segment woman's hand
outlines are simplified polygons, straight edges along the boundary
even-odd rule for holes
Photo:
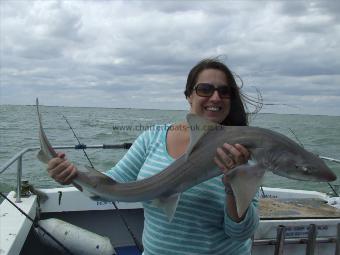
[[[47,170],[50,176],[56,181],[61,184],[65,185],[70,184],[77,175],[77,168],[70,162],[65,158],[65,154],[63,153],[58,153],[58,156],[50,160],[49,161]]]
[[[239,165],[245,164],[249,159],[250,158],[250,154],[248,150],[243,146],[239,144],[232,145],[225,143],[224,143],[222,147],[217,148],[217,152],[215,157],[214,160],[217,165],[223,172],[224,173],[223,182],[227,189],[228,187],[229,189],[229,179],[227,174],[229,170]]]
[[[217,153],[214,160],[218,167],[223,171],[224,175],[222,179],[223,183],[225,187],[226,195],[227,193],[226,199],[228,214],[231,219],[236,222],[240,222],[244,217],[245,214],[240,217],[238,216],[236,202],[234,198],[233,191],[230,186],[229,180],[229,176],[227,174],[230,170],[239,165],[245,164],[249,160],[250,156],[249,151],[243,146],[239,144],[231,145],[226,143],[221,147],[217,148]]]

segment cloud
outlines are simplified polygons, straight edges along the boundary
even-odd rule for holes
[[[340,5],[337,1],[214,1],[208,3],[204,1],[167,1],[98,1],[1,1],[1,39],[0,50],[1,56],[0,99],[2,104],[33,104],[35,97],[48,98],[46,104],[57,105],[188,109],[183,93],[187,75],[191,67],[202,58],[220,56],[231,69],[243,78],[246,92],[255,95],[254,85],[261,90],[265,102],[278,105],[267,106],[264,110],[272,112],[309,113],[340,115],[339,79],[340,75],[339,45],[340,37],[339,15]],[[292,107],[283,108],[287,105],[298,105],[299,109]]]

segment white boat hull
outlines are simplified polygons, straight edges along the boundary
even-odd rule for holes
[[[96,233],[109,237],[114,247],[134,246],[133,242],[120,219],[115,212],[114,206],[110,202],[94,201],[86,197],[73,187],[66,188],[55,188],[42,190],[49,198],[39,206],[40,217],[47,219],[52,217],[56,217]],[[260,224],[254,236],[253,249],[252,255],[270,255],[274,254],[278,226],[283,225],[286,231],[284,247],[284,254],[295,255],[306,254],[306,244],[302,240],[308,240],[309,228],[311,223],[317,225],[317,237],[314,254],[325,255],[334,255],[336,247],[337,227],[340,223],[340,209],[334,209],[337,213],[332,217],[286,218],[278,217],[270,218],[266,217],[261,219]],[[7,201],[4,201],[0,206],[0,241],[1,245],[0,252],[1,255],[18,255],[23,247],[27,250],[27,244],[26,239],[30,238],[29,231],[32,225],[30,221]],[[143,226],[143,211],[140,203],[116,203],[119,209],[125,216],[136,236],[140,239]],[[294,198],[309,199],[316,199],[327,202],[328,196],[319,192],[305,191],[282,189],[264,188],[265,193],[268,197],[276,199],[290,199]],[[38,205],[36,195],[25,198],[22,198],[22,202],[16,204],[33,218],[38,216],[37,211]],[[12,201],[15,201],[14,192],[10,192],[8,196]],[[295,240],[299,240],[304,244],[289,244]]]

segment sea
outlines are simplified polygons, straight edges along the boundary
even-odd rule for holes
[[[167,110],[133,109],[70,107],[40,106],[43,123],[46,133],[53,146],[69,145],[74,146],[78,143],[64,117],[65,116],[82,144],[90,145],[119,144],[133,142],[139,134],[156,124],[174,123],[185,119],[187,111]],[[258,113],[250,116],[250,125],[270,129],[281,133],[291,138],[301,144],[308,150],[319,155],[340,159],[340,116],[270,114]],[[37,114],[35,106],[0,105],[0,169],[13,157],[27,147],[39,147]],[[37,151],[26,153],[23,157],[23,180],[27,180],[37,188],[48,188],[61,186],[48,176],[45,165],[36,158]],[[264,179],[264,186],[273,187],[313,190],[330,193],[331,189],[327,183],[298,181],[278,176],[268,172]],[[125,153],[126,149],[86,149],[87,154],[95,168],[101,171],[106,171],[116,164]],[[17,164],[15,163],[0,175],[0,191],[6,193],[16,188],[16,178]],[[66,153],[68,159],[77,164],[90,165],[82,150],[67,149],[62,151]],[[340,164],[326,161],[327,165],[334,171],[338,177],[336,181],[331,183],[339,192],[340,182]]]

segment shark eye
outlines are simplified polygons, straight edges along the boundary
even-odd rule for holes
[[[308,173],[310,173],[310,171],[308,167],[307,166],[295,165],[295,168],[298,169],[307,174]]]

